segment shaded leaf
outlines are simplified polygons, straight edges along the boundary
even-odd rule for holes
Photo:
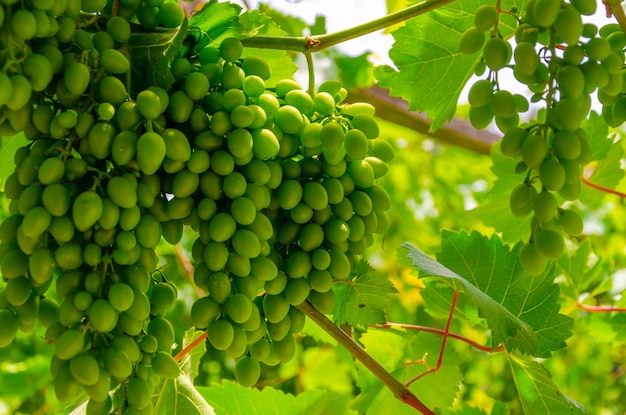
[[[518,393],[524,413],[528,415],[543,414],[549,414],[554,415],[565,414],[569,415],[576,414],[586,414],[585,409],[579,404],[571,400],[562,394],[552,380],[551,375],[545,367],[538,363],[533,361],[524,361],[514,355],[509,355],[509,360],[514,377]]]
[[[591,182],[609,189],[616,189],[624,175],[621,163],[624,154],[624,150],[621,141],[614,144],[613,140],[604,138],[604,143],[608,142],[610,146],[605,157],[598,161],[593,168],[593,172],[586,178]],[[602,197],[605,193],[592,187],[583,185],[579,199],[582,204],[592,204]]]
[[[333,394],[325,391],[315,390],[306,391],[294,396],[268,386],[262,390],[246,388],[232,382],[225,381],[220,385],[213,385],[209,387],[198,387],[199,393],[214,407],[216,415],[233,415],[237,414],[256,415],[297,415],[302,414],[313,415],[322,414],[326,406],[333,401]]]
[[[5,136],[0,138],[1,142],[0,153],[0,189],[3,189],[7,178],[12,174],[15,168],[14,159],[14,155],[18,148],[22,147],[28,144],[30,142],[25,137],[23,133],[19,133],[9,137]]]
[[[420,270],[420,277],[438,277],[448,281],[451,285],[472,297],[480,310],[480,316],[486,319],[493,333],[493,346],[504,343],[509,350],[516,349],[533,356],[550,357],[550,352],[565,346],[565,339],[571,336],[572,319],[559,313],[560,306],[558,302],[559,292],[558,286],[553,283],[553,267],[549,266],[542,274],[533,277],[524,271],[519,262],[520,243],[509,249],[495,234],[488,238],[476,232],[469,234],[443,231],[441,251],[437,256],[437,262],[410,244],[404,244],[408,256]]]
[[[352,57],[342,55],[335,57],[334,61],[337,68],[339,79],[344,87],[349,90],[371,87],[375,82],[372,63],[369,60],[370,52],[366,52],[358,56]]]
[[[365,262],[361,262],[357,270],[357,276],[350,281],[346,281],[346,283],[338,284],[333,288],[337,298],[336,307],[333,313],[333,318],[336,323],[341,323],[346,322],[354,326],[382,323],[386,322],[385,313],[391,293],[397,292],[385,274],[374,270]]]
[[[583,122],[581,126],[587,134],[592,151],[592,160],[600,160],[606,157],[613,143],[613,139],[609,138],[609,130],[607,125],[601,115],[592,110],[587,118]]]

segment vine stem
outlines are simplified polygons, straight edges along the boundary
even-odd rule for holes
[[[312,99],[315,95],[315,75],[313,58],[311,52],[303,52],[306,59],[307,64],[308,76],[308,92]]]
[[[203,341],[207,338],[209,332],[205,331],[199,336],[199,337],[195,339],[178,353],[176,355],[173,359],[177,362],[179,362],[189,353]]]
[[[620,1],[608,0],[603,2],[606,8],[607,13],[607,17],[611,17],[612,14],[615,17],[621,28],[624,33],[626,33],[626,14],[623,9]]]
[[[428,408],[403,384],[399,381],[375,360],[344,331],[316,309],[307,301],[297,307],[339,343],[345,348],[373,374],[393,393],[396,398],[414,408],[424,415],[435,415],[435,413]]]
[[[583,310],[590,312],[626,312],[626,308],[625,307],[603,306],[597,306],[589,305],[581,303],[577,303],[577,306]]]
[[[592,182],[585,177],[581,175],[581,181],[585,184],[590,187],[606,193],[613,194],[618,196],[621,198],[626,198],[626,194],[613,189],[608,188]]]
[[[425,0],[421,2],[385,16],[357,26],[348,29],[313,37],[288,37],[266,36],[256,36],[241,40],[245,47],[286,50],[300,52],[316,52],[335,45],[388,27],[405,21],[452,2],[453,0]]]

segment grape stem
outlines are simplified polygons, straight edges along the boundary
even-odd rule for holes
[[[621,198],[625,198],[626,194],[613,189],[608,188],[592,182],[582,175],[581,176],[581,181],[588,186],[597,190],[607,193],[619,196]]]
[[[626,308],[622,307],[606,306],[597,306],[580,303],[577,303],[577,306],[581,309],[585,311],[592,312],[626,312]]]
[[[393,393],[396,398],[414,408],[424,415],[434,415],[434,412],[427,407],[403,384],[399,381],[375,360],[344,331],[316,309],[307,301],[297,307],[303,312],[347,350],[373,374]]]
[[[196,347],[206,339],[208,335],[208,331],[204,331],[202,334],[195,339],[178,353],[174,356],[174,360],[179,363],[181,362],[184,357],[188,354]]]
[[[603,2],[606,8],[607,13],[607,17],[611,17],[612,14],[615,17],[621,28],[624,33],[626,33],[626,14],[621,6],[621,2],[613,0],[607,0]]]
[[[303,52],[306,59],[307,64],[308,76],[308,92],[312,99],[315,95],[315,75],[313,58],[311,52]]]
[[[256,36],[241,40],[245,47],[286,50],[300,52],[317,52],[340,43],[389,27],[430,11],[452,2],[454,0],[426,0],[385,16],[351,28],[327,34],[311,37],[302,37]]]

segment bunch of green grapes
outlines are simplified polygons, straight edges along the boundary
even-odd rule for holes
[[[260,377],[261,362],[270,365],[291,361],[297,348],[294,336],[302,329],[306,316],[296,307],[307,300],[324,314],[334,311],[333,281],[350,279],[359,257],[387,227],[390,196],[375,182],[387,172],[386,163],[394,157],[392,148],[379,138],[372,105],[342,103],[347,93],[338,81],[325,82],[313,96],[289,78],[266,88],[271,72],[266,61],[254,56],[244,57],[241,41],[229,37],[218,45],[175,58],[169,68],[176,81],[166,89],[155,84],[135,92],[128,45],[136,22],[148,29],[177,27],[185,19],[177,3],[91,0],[62,2],[32,1],[27,5],[2,3],[2,17],[10,23],[0,27],[4,49],[0,53],[5,71],[0,74],[0,135],[23,133],[30,142],[15,153],[15,170],[8,178],[4,189],[10,201],[10,216],[0,224],[0,271],[5,282],[0,295],[0,348],[11,343],[19,330],[30,332],[38,320],[46,329],[46,340],[56,348],[50,365],[58,400],[69,401],[83,390],[89,395],[88,414],[152,412],[151,394],[162,380],[176,377],[180,369],[171,354],[175,333],[165,314],[176,298],[176,287],[155,277],[159,264],[155,249],[161,240],[177,245],[188,225],[198,234],[192,249],[195,284],[208,294],[194,303],[190,313],[194,327],[208,331],[208,343],[237,361],[234,374],[242,385],[254,385]]]
[[[563,235],[578,236],[583,232],[583,223],[578,213],[562,206],[563,202],[577,200],[581,189],[581,168],[591,160],[591,150],[586,132],[580,126],[589,113],[592,95],[595,91],[603,104],[603,116],[609,125],[618,126],[625,120],[621,102],[625,88],[622,72],[626,40],[618,25],[606,25],[599,30],[594,24],[583,24],[582,16],[595,13],[595,1],[582,0],[569,3],[559,0],[533,0],[528,3],[515,31],[515,50],[499,35],[498,24],[502,11],[490,6],[481,6],[475,16],[475,26],[467,30],[462,37],[461,50],[466,53],[476,53],[482,50],[482,61],[489,70],[489,78],[476,81],[469,91],[470,121],[477,128],[485,128],[495,118],[497,126],[504,134],[501,143],[501,150],[504,155],[517,159],[516,173],[524,175],[523,182],[512,191],[510,203],[512,213],[519,218],[533,213],[530,239],[520,251],[520,260],[525,270],[532,274],[539,274],[546,268],[548,261],[558,259],[565,250]],[[545,103],[545,120],[528,126],[520,126],[518,113],[526,111],[529,105],[526,98],[502,89],[497,80],[497,72],[505,68],[512,68],[516,79],[534,93],[532,101]],[[485,41],[485,32],[491,33],[489,40]]]

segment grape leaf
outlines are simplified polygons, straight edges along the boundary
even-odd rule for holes
[[[263,58],[267,63],[271,69],[271,78],[265,81],[267,87],[274,86],[277,82],[283,79],[291,78],[298,68],[289,56],[286,51],[282,50],[251,48],[244,48],[243,57],[250,56],[257,56]],[[252,36],[256,35],[271,36],[284,36],[288,34],[283,30],[268,16],[256,10],[252,10],[241,15],[239,19],[239,23],[243,32],[243,36]]]
[[[427,370],[425,364],[408,364],[425,359],[430,367],[434,367],[439,355],[441,344],[441,337],[425,333],[412,334],[397,330],[371,330],[361,336],[360,340],[368,353],[403,384]],[[448,406],[453,402],[460,383],[463,377],[459,368],[461,363],[452,346],[448,344],[442,366],[439,371],[427,375],[412,383],[409,388],[429,408],[443,408]],[[376,414],[415,414],[415,410],[398,399],[370,372],[357,362],[358,374],[358,385],[362,393],[355,399],[353,407],[361,413]]]
[[[500,142],[493,144],[491,155],[493,161],[492,172],[497,178],[493,186],[487,193],[484,199],[479,206],[472,210],[469,214],[482,221],[486,225],[493,227],[498,232],[500,232],[504,241],[514,243],[520,240],[526,240],[530,235],[530,225],[532,214],[522,218],[515,217],[511,212],[509,203],[510,195],[515,186],[523,182],[524,176],[515,173],[515,166],[517,163],[513,158],[504,156],[500,150]]]
[[[198,387],[199,393],[214,407],[216,415],[244,414],[249,415],[297,415],[302,414],[313,415],[322,414],[327,406],[334,400],[334,393],[318,390],[311,390],[300,393],[296,396],[291,395],[270,387],[266,387],[262,390],[246,388],[232,382],[225,381],[220,385],[213,385],[209,387]]]
[[[576,414],[586,414],[585,409],[579,404],[571,400],[562,394],[552,380],[551,375],[547,369],[540,364],[534,361],[524,361],[514,355],[509,354],[509,360],[513,374],[518,393],[524,413],[529,415],[540,414],[549,414],[554,415],[565,414],[569,415]]]
[[[188,34],[195,40],[195,51],[198,52],[213,43],[226,37],[237,37],[238,33],[237,26],[238,17],[242,10],[240,6],[227,2],[219,2],[216,0],[210,0],[202,9],[193,15],[189,22]]]
[[[216,413],[199,392],[193,384],[191,380],[188,376],[181,375],[178,378],[165,380],[158,386],[153,396],[154,409],[153,410],[153,415],[173,415],[178,414],[183,415],[215,415]]]
[[[353,57],[342,55],[335,57],[334,61],[337,68],[339,80],[346,89],[351,90],[362,88],[370,88],[375,82],[375,78],[373,72],[373,65],[368,59],[371,53],[370,52],[366,52],[358,56]]]
[[[584,120],[581,126],[587,134],[592,151],[592,161],[596,160],[600,160],[606,157],[613,143],[613,138],[608,138],[609,134],[608,126],[604,121],[601,115],[592,110],[586,119]]]
[[[462,408],[445,410],[441,413],[444,415],[487,415],[486,412],[479,408],[473,407],[467,404],[463,404]]]
[[[188,376],[192,379],[196,378],[199,373],[199,369],[200,361],[206,351],[206,342],[204,341],[198,344],[188,353],[184,356],[180,363],[181,373]],[[191,328],[184,332],[183,343],[183,348],[190,344],[203,333],[193,328]]]
[[[0,149],[0,189],[3,189],[7,178],[12,174],[15,168],[14,159],[14,155],[18,148],[22,147],[28,144],[29,142],[25,137],[23,133],[19,133],[9,137],[8,136],[0,137],[2,145]]]
[[[278,26],[290,36],[302,36],[305,30],[308,26],[306,22],[298,17],[287,15],[271,7],[267,4],[261,3],[259,6],[259,11],[270,17]]]
[[[587,179],[593,183],[609,189],[615,189],[618,185],[624,176],[624,172],[621,166],[621,161],[624,155],[624,149],[621,141],[613,144],[612,140],[604,138],[610,145],[607,155],[594,166],[592,174]],[[599,190],[583,184],[579,198],[582,203],[587,205],[598,201],[605,193]]]
[[[560,305],[558,304],[559,288],[553,282],[553,266],[549,266],[542,274],[534,277],[525,272],[519,262],[519,251],[523,243],[519,243],[510,250],[495,234],[488,238],[475,231],[470,234],[444,231],[442,235],[442,248],[435,261],[415,247],[408,243],[403,246],[408,252],[408,256],[420,270],[420,277],[440,277],[447,281],[454,287],[466,293],[476,301],[481,317],[486,319],[493,333],[493,346],[504,343],[509,350],[518,349],[523,353],[541,357],[549,357],[553,351],[565,346],[565,339],[571,336],[572,319],[559,313]]]
[[[362,261],[358,266],[356,272],[357,276],[350,281],[340,284],[336,284],[334,290],[337,298],[336,307],[333,313],[333,318],[336,323],[341,323],[346,322],[353,326],[373,324],[386,322],[385,313],[391,293],[396,293],[395,289],[385,274],[372,269],[366,262]]]
[[[461,36],[466,29],[473,25],[474,13],[480,5],[496,3],[494,1],[474,0],[460,0],[410,20],[404,26],[393,32],[395,42],[389,54],[398,70],[386,65],[377,67],[374,73],[381,87],[390,89],[390,96],[401,97],[409,102],[409,110],[426,112],[432,120],[431,131],[435,131],[454,116],[458,99],[466,83],[473,75],[473,67],[481,58],[481,53],[463,54],[458,50]],[[513,34],[514,27],[506,17],[498,26],[499,32],[506,38]],[[501,8],[507,10],[519,5],[512,1],[502,1]]]

